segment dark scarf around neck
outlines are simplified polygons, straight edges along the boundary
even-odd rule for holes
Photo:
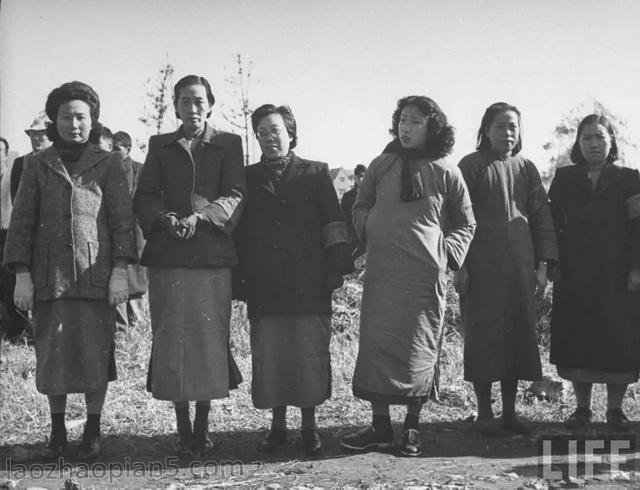
[[[280,182],[293,157],[293,152],[289,151],[285,156],[273,159],[268,159],[263,156],[262,155],[261,162],[265,167],[267,180],[269,181],[274,189],[277,189],[278,185]]]
[[[419,160],[427,158],[433,158],[432,152],[426,148],[404,148],[397,137],[384,148],[383,153],[397,153],[400,157],[402,161],[401,178],[401,200],[408,202],[418,200],[424,198],[424,190],[420,173],[420,164]]]
[[[60,156],[60,157],[64,164],[68,166],[69,164],[77,162],[88,145],[88,141],[83,143],[70,142],[60,139],[54,142],[55,147]]]

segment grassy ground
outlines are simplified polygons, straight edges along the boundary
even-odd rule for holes
[[[146,322],[117,334],[117,348],[118,380],[110,384],[103,417],[103,435],[113,442],[113,458],[127,454],[141,459],[171,452],[171,437],[175,430],[174,414],[171,403],[154,400],[145,389],[147,367],[150,348],[150,328]],[[2,346],[2,362],[0,369],[0,465],[8,457],[31,460],[49,432],[49,414],[46,398],[35,390],[35,359],[33,348],[27,345],[12,345],[5,342]],[[331,434],[322,437],[337,440],[346,432],[370,422],[369,406],[351,395],[351,380],[357,352],[361,284],[354,274],[334,296],[333,335],[331,345],[333,381],[333,397],[318,409],[318,424]],[[248,328],[243,304],[234,304],[232,323],[232,349],[245,381],[230,397],[213,403],[210,429],[231,448],[239,441],[254,448],[269,425],[269,413],[253,408],[249,389],[251,368]],[[463,338],[456,294],[449,286],[444,343],[441,358],[442,373],[440,401],[429,401],[423,412],[424,423],[442,426],[452,423],[460,424],[475,413],[474,397],[470,384],[463,381]],[[536,397],[523,395],[527,384],[522,382],[519,394],[519,410],[527,418],[539,424],[562,421],[573,408],[573,395],[566,383],[563,396],[556,402],[539,401]],[[548,319],[550,300],[549,293],[539,304],[539,326],[540,348],[545,376],[556,378],[554,368],[548,364]],[[67,422],[71,440],[80,438],[84,422],[84,401],[80,395],[70,395],[68,405]],[[632,385],[625,401],[625,410],[634,420],[640,418],[635,400],[639,397],[637,385]],[[594,406],[599,420],[603,419],[605,396],[598,387],[594,394]],[[299,427],[299,412],[290,409],[290,427]],[[396,423],[401,423],[404,413],[395,407],[391,415]],[[500,410],[499,391],[495,386],[496,411]],[[242,448],[229,452],[242,456]],[[247,435],[238,439],[237,434]]]

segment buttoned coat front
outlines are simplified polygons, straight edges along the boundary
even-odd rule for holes
[[[276,190],[270,184],[267,178],[265,163],[251,165],[247,168],[248,204],[236,235],[241,264],[235,277],[243,284],[242,288],[247,300],[249,318],[257,318],[267,315],[331,315],[331,291],[325,286],[328,273],[345,274],[353,271],[353,264],[347,242],[346,226],[337,196],[330,177],[326,163],[300,159],[295,153]],[[333,228],[343,239],[331,246],[326,246],[327,229]]]
[[[637,371],[640,367],[640,293],[627,290],[627,279],[630,269],[640,270],[640,176],[637,170],[612,164],[605,166],[594,188],[591,182],[586,163],[557,168],[549,193],[560,250],[560,277],[554,284],[551,324],[551,362],[562,368],[591,369],[607,372]]]
[[[30,268],[34,284],[36,301],[66,298],[106,299],[108,283],[115,259],[137,260],[133,233],[134,221],[131,199],[120,156],[89,144],[77,162],[73,163],[69,172],[60,158],[55,146],[26,157],[24,170],[14,206],[5,249],[5,265],[24,264]]]
[[[150,137],[147,157],[141,172],[134,198],[135,211],[147,242],[140,262],[146,266],[191,267],[211,266],[216,267],[229,267],[237,265],[237,258],[231,234],[239,220],[246,193],[241,137],[218,131],[207,124],[201,141],[191,149],[181,129],[175,132]],[[179,220],[196,212],[202,213],[206,221],[198,223],[195,234],[191,239],[185,240],[174,237],[157,225],[158,218],[169,213],[175,214]]]

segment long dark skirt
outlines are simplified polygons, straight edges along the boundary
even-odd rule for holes
[[[319,405],[331,396],[330,340],[331,330],[331,316],[309,315],[307,316],[267,316],[251,321],[252,374],[252,397],[255,408],[265,409],[288,405],[300,407],[311,407]]]

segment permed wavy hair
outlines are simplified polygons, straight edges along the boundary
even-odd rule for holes
[[[606,163],[611,163],[619,159],[618,148],[614,128],[612,123],[605,115],[597,114],[590,114],[581,121],[576,132],[576,138],[570,154],[571,161],[578,164],[587,163],[580,148],[580,139],[585,127],[590,124],[599,124],[606,128],[611,140],[611,147],[608,155],[606,159]]]
[[[389,131],[397,140],[399,122],[402,111],[407,106],[414,106],[428,119],[425,146],[433,158],[441,158],[451,153],[455,142],[454,131],[453,127],[448,124],[447,117],[437,104],[431,99],[425,96],[414,96],[405,97],[398,100],[397,106],[392,116],[392,126]]]
[[[279,114],[283,119],[285,127],[289,135],[292,139],[290,145],[290,149],[294,149],[297,144],[297,124],[291,108],[288,106],[284,105],[276,107],[274,104],[264,104],[256,109],[252,114],[251,117],[252,126],[254,133],[257,133],[257,128],[261,119],[272,114]]]
[[[66,102],[76,100],[80,100],[86,103],[90,108],[90,114],[92,122],[92,127],[89,136],[89,142],[96,144],[98,143],[102,126],[98,121],[100,112],[100,102],[98,94],[86,83],[78,81],[72,81],[63,84],[50,92],[47,98],[45,106],[45,112],[53,124],[48,125],[46,132],[49,139],[53,142],[59,141],[61,138],[58,132],[56,124],[59,106]]]
[[[491,150],[491,143],[486,133],[497,115],[504,112],[513,112],[517,115],[519,130],[518,140],[511,153],[513,155],[518,154],[522,148],[522,137],[521,114],[518,108],[505,102],[499,102],[492,104],[485,110],[477,136],[477,150]]]

